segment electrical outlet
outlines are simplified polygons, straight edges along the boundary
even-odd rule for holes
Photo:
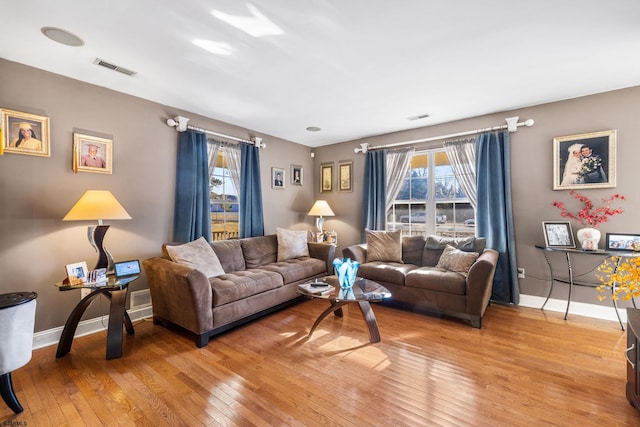
[[[81,288],[81,299],[82,299],[91,293],[93,291],[89,288]]]
[[[525,277],[525,269],[523,268],[519,268],[517,269],[518,273],[518,278],[524,279]]]

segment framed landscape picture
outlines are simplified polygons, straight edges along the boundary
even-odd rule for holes
[[[352,192],[352,175],[353,161],[340,161],[338,164],[339,186],[338,188],[340,192]]]
[[[333,173],[334,163],[321,163],[320,174],[321,192],[331,192],[333,189]]]
[[[35,156],[50,157],[50,142],[49,119],[48,117],[4,109],[0,109],[0,113],[3,132],[2,133],[2,145],[5,152]]]
[[[616,130],[604,131],[558,137],[553,139],[553,190],[601,188],[611,188],[616,186]]]

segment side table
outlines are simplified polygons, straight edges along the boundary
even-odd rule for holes
[[[123,323],[129,336],[135,333],[132,323],[125,309],[125,305],[129,284],[139,278],[139,275],[122,278],[117,278],[110,276],[104,285],[93,285],[71,286],[60,283],[56,285],[62,291],[74,289],[92,289],[91,293],[86,296],[74,307],[65,324],[57,349],[56,358],[60,358],[69,353],[78,324],[84,313],[94,299],[102,294],[110,300],[109,320],[108,322],[106,356],[107,360],[122,357],[123,333],[122,329]]]

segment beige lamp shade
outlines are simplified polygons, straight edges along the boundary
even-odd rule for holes
[[[101,225],[101,220],[114,220],[131,219],[131,217],[110,191],[106,190],[87,190],[64,217],[62,221],[98,220]]]
[[[319,217],[328,216],[335,216],[334,212],[333,212],[328,203],[324,200],[317,200],[312,207],[308,214],[308,215],[313,216],[321,216]]]

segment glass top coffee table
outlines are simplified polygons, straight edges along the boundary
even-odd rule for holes
[[[319,324],[329,313],[333,312],[336,317],[343,317],[342,307],[347,304],[353,303],[357,303],[365,321],[368,329],[370,342],[374,343],[382,341],[380,335],[376,319],[370,304],[370,302],[378,302],[391,297],[390,291],[381,285],[371,280],[362,278],[357,278],[352,288],[348,290],[341,289],[339,285],[337,276],[328,276],[321,279],[317,279],[314,283],[322,282],[327,284],[333,286],[334,290],[330,293],[310,293],[299,287],[298,293],[311,298],[326,299],[331,305],[321,313],[313,325],[309,333],[310,337]],[[313,282],[307,282],[306,286]]]

